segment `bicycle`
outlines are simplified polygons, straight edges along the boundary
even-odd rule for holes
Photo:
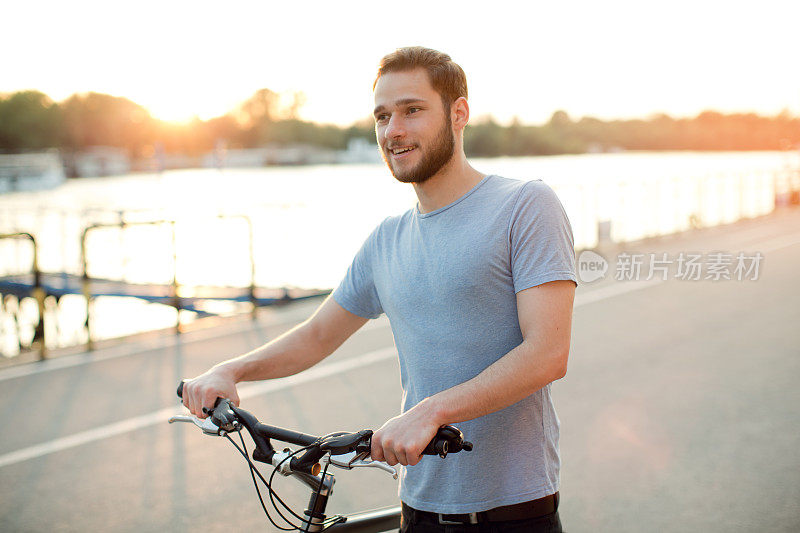
[[[353,432],[337,432],[319,437],[260,423],[255,416],[226,399],[218,398],[213,408],[205,411],[209,417],[201,419],[193,415],[177,415],[170,418],[168,423],[185,422],[196,424],[206,435],[226,437],[246,460],[262,509],[273,526],[282,531],[302,531],[306,533],[317,533],[330,530],[337,533],[376,532],[399,528],[401,507],[397,506],[352,514],[326,517],[326,509],[335,481],[333,474],[328,473],[328,467],[333,466],[346,470],[362,467],[372,467],[388,472],[397,480],[397,471],[387,463],[370,460],[372,429]],[[312,490],[307,509],[303,511],[304,517],[292,510],[272,489],[272,482],[276,473],[297,479]],[[462,432],[453,426],[444,425],[424,450],[423,455],[438,455],[443,459],[450,453],[472,450],[472,444],[464,440]],[[271,505],[288,527],[277,524],[269,512],[262,496],[258,479],[267,487]],[[274,466],[268,482],[259,472],[253,460]],[[294,451],[287,448],[279,452],[272,448],[271,439],[301,447]],[[242,432],[242,427],[248,432],[255,446],[250,459]],[[231,438],[230,433],[239,433],[241,447]],[[287,519],[279,507],[279,503],[292,517]],[[183,385],[182,381],[177,390],[178,397],[182,397]]]

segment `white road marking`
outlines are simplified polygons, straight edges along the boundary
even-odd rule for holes
[[[183,412],[182,408],[175,407],[162,409],[158,411],[124,420],[8,453],[0,456],[0,468],[92,442],[157,424],[166,422],[171,415]],[[244,399],[284,389],[393,358],[396,356],[396,348],[392,346],[310,369],[297,375],[243,386],[240,390],[240,398]],[[646,282],[632,282],[599,288],[587,293],[576,296],[574,307],[578,307],[629,292],[659,285],[665,282],[659,278]],[[795,234],[772,239],[762,243],[748,253],[759,251],[763,254],[800,244],[800,235]],[[379,321],[371,321],[371,327],[387,327]]]
[[[586,292],[576,294],[574,307],[596,302],[618,295],[655,286],[670,280],[670,279],[655,278],[648,281],[626,281],[608,285]],[[764,255],[785,248],[800,244],[800,235],[796,234],[778,237],[764,242],[756,241],[744,246],[745,249],[737,250],[733,253],[744,252],[747,257],[751,257],[755,252],[760,252]]]
[[[181,406],[175,406],[92,429],[25,448],[0,456],[0,468],[92,442],[162,423],[166,423],[171,416],[186,412]],[[396,350],[393,346],[366,353],[362,355],[319,366],[294,376],[242,386],[240,390],[240,399],[245,399],[285,389],[316,380],[328,377],[379,362],[396,358]]]
[[[0,370],[0,382],[11,379],[79,366],[133,355],[137,355],[156,350],[211,340],[253,331],[253,323],[249,321],[242,321],[241,323],[215,327],[185,333],[179,336],[174,334],[147,341],[140,341],[117,345],[79,354],[71,355],[18,366]],[[270,327],[293,326],[303,321],[296,318],[289,318],[279,321],[271,321],[267,323],[258,323],[258,328],[263,329]],[[389,326],[388,320],[384,319],[370,320],[360,331],[364,331]]]
[[[796,235],[788,235],[776,238],[759,244],[757,242],[749,244],[749,246],[753,247],[750,253],[759,251],[764,254],[800,244],[800,235],[794,234]]]
[[[576,294],[573,308],[603,300],[622,294],[655,286],[656,285],[666,282],[658,277],[648,281],[634,281],[620,282],[605,286],[586,292]]]

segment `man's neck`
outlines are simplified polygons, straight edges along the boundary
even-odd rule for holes
[[[474,187],[486,176],[470,166],[465,157],[456,155],[440,171],[425,182],[413,184],[418,200],[420,214],[428,213],[446,206],[460,198]]]

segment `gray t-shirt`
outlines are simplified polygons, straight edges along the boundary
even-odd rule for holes
[[[342,307],[359,316],[373,319],[385,312],[390,322],[399,356],[403,396],[403,413],[425,398],[469,380],[522,342],[515,293],[552,280],[576,281],[574,247],[571,226],[562,205],[551,188],[539,180],[526,182],[488,175],[456,202],[422,215],[416,207],[399,216],[386,218],[367,238],[333,297]],[[444,513],[476,512],[542,497],[558,490],[560,461],[558,449],[559,425],[548,385],[514,405],[482,417],[457,424],[475,450],[441,457],[425,456],[416,466],[401,468],[400,499],[416,509]]]

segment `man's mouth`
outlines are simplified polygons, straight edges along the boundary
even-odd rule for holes
[[[403,154],[407,153],[416,148],[412,146],[405,146],[403,147],[394,147],[389,149],[390,153],[395,156],[399,156]]]

